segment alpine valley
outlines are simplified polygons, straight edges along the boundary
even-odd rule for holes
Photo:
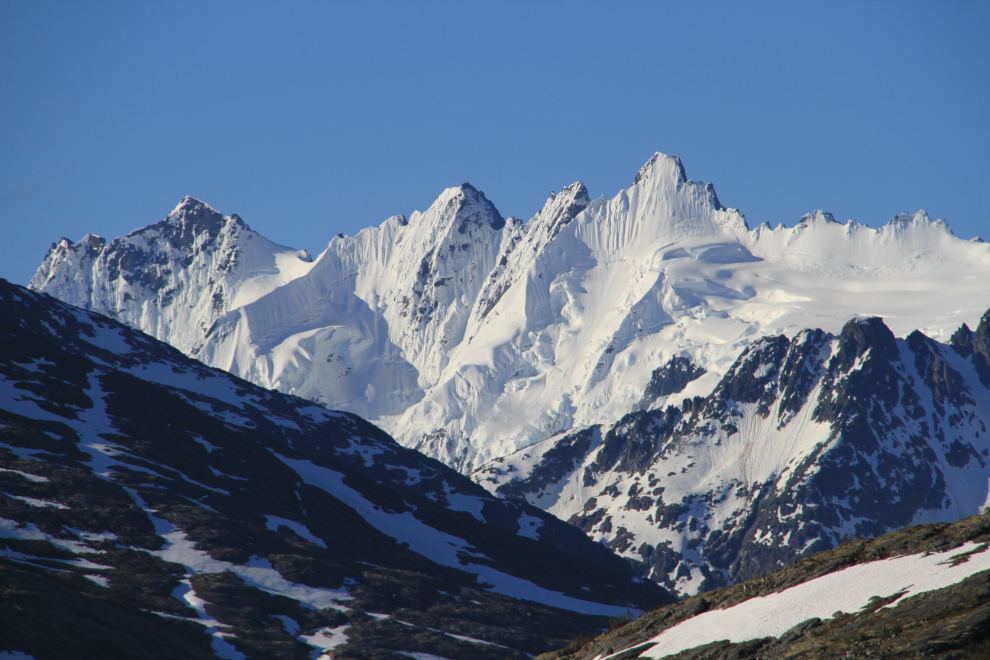
[[[990,245],[955,237],[946,223],[918,211],[875,229],[816,210],[791,227],[749,226],[740,211],[722,206],[712,185],[689,180],[679,159],[656,153],[616,197],[592,199],[581,182],[551,193],[543,208],[527,222],[504,216],[470,183],[444,191],[428,210],[391,218],[352,237],[337,235],[317,258],[262,238],[241,220],[187,197],[164,220],[110,241],[94,236],[54,244],[29,287],[140,330],[201,361],[257,384],[366,418],[405,445],[454,468],[506,501],[534,506],[574,525],[627,560],[631,569],[681,597],[748,580],[837,545],[844,537],[873,536],[914,524],[958,521],[987,505],[990,469]]]

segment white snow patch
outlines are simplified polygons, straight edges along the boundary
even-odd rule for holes
[[[22,496],[12,495],[6,492],[2,492],[3,495],[26,503],[34,507],[64,509],[69,509],[70,507],[56,502],[34,498],[26,496]]]
[[[300,628],[299,624],[293,619],[285,615],[275,615],[273,616],[281,621],[285,630],[294,636],[299,632]]]
[[[109,580],[106,576],[91,574],[87,574],[83,576],[98,585],[102,587],[109,588],[110,584]]]
[[[495,643],[477,639],[472,637],[445,632],[444,634],[449,637],[463,641],[478,644],[495,646],[501,648],[509,648]]]
[[[485,500],[476,496],[465,495],[460,493],[448,492],[446,496],[449,504],[448,508],[455,511],[460,511],[468,513],[481,522],[486,522],[483,513],[483,509]]]
[[[33,523],[17,523],[16,521],[0,518],[0,538],[5,538],[29,540],[43,540],[75,554],[87,553],[92,554],[100,554],[103,552],[89,547],[77,541],[59,539],[43,532]],[[93,564],[92,566],[99,568],[109,568]]]
[[[17,474],[31,481],[36,482],[50,482],[49,478],[24,472],[23,471],[0,468],[0,472],[5,472]]]
[[[540,519],[526,514],[520,514],[519,521],[520,529],[518,530],[517,535],[526,537],[538,540],[539,537],[538,532],[545,522]]]
[[[173,591],[173,597],[186,601],[198,614],[197,622],[205,626],[207,632],[211,637],[211,643],[216,654],[226,660],[246,660],[247,656],[240,652],[229,642],[224,638],[230,635],[217,630],[223,625],[206,613],[205,608],[207,602],[196,595],[190,581],[186,579],[181,581],[181,585]]]
[[[312,587],[291,582],[283,578],[266,559],[263,566],[261,562],[250,562],[247,566],[216,560],[203,551],[195,549],[195,544],[186,538],[185,532],[178,530],[162,535],[167,544],[160,550],[156,551],[143,550],[167,561],[183,564],[189,573],[221,573],[227,571],[234,573],[250,586],[255,586],[269,593],[286,596],[316,609],[331,608],[341,611],[348,611],[346,607],[339,602],[352,598],[345,589],[332,590]]]
[[[292,530],[301,537],[323,548],[327,548],[326,542],[312,534],[305,525],[293,521],[288,519],[270,515],[265,515],[267,528],[274,531],[278,531],[279,526],[283,525]]]

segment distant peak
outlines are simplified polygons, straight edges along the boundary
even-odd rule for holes
[[[816,210],[811,213],[805,215],[798,221],[798,226],[807,225],[818,222],[823,223],[830,223],[839,224],[831,213],[820,210]]]
[[[589,193],[585,185],[581,182],[576,182],[561,189],[560,196],[569,197],[579,202],[590,203]]]
[[[901,229],[907,229],[912,227],[921,228],[929,227],[939,229],[952,236],[955,236],[950,226],[945,220],[941,219],[932,220],[926,210],[922,209],[914,213],[902,213],[898,214],[881,229],[886,230],[891,230],[896,232]]]
[[[181,211],[203,207],[211,208],[208,204],[190,196],[185,196],[179,203],[172,212],[173,214]]]
[[[925,224],[938,224],[947,225],[944,220],[938,220],[932,221],[926,210],[922,209],[914,213],[899,213],[887,224],[892,225]]]
[[[505,225],[505,220],[493,203],[486,197],[484,193],[465,181],[458,189],[463,200],[456,215],[462,216],[458,231],[463,233],[468,222],[475,223],[479,222],[483,216],[491,228],[495,230],[501,230]],[[467,210],[467,215],[463,214]]]
[[[676,156],[670,156],[656,152],[640,169],[632,185],[637,185],[648,180],[656,178],[671,178],[674,183],[683,183],[687,181],[686,172],[680,159]]]

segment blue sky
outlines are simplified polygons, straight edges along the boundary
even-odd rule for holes
[[[745,213],[750,225],[792,223],[817,208],[873,226],[921,208],[948,221],[959,237],[990,236],[990,217],[984,201],[990,177],[990,7],[988,2],[696,2],[459,2],[65,2],[0,0],[0,276],[26,285],[51,243],[64,235],[76,241],[89,231],[111,238],[161,219],[186,195],[196,196],[226,214],[235,213],[272,240],[318,254],[337,232],[353,234],[392,215],[426,209],[443,189],[468,181],[486,193],[503,214],[529,219],[551,191],[581,179],[594,197],[617,194],[655,150],[682,157],[689,177],[713,183],[722,202]]]

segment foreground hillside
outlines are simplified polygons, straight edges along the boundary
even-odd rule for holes
[[[807,328],[839,333],[845,320],[858,315],[881,316],[898,337],[917,330],[943,343],[964,322],[974,327],[989,304],[985,282],[990,281],[990,245],[956,238],[945,223],[921,213],[899,215],[879,230],[850,221],[842,225],[821,210],[803,217],[792,227],[749,226],[740,212],[723,206],[711,185],[689,180],[678,158],[657,154],[641,168],[631,186],[609,199],[592,199],[580,182],[564,188],[527,222],[506,217],[470,183],[444,191],[426,211],[393,217],[354,236],[335,236],[317,258],[273,243],[249,229],[237,215],[225,216],[196,199],[186,198],[163,220],[111,241],[94,236],[53,244],[30,287],[123,321],[207,363],[263,385],[358,414],[386,429],[398,440],[467,473],[484,463],[571,429],[611,425],[639,408],[655,372],[674,358],[688,359],[705,373],[677,396],[657,395],[656,405],[677,404],[686,397],[707,396],[745,348],[766,335],[794,336]]]
[[[364,420],[258,387],[189,359],[171,347],[109,319],[0,280],[0,650],[24,652],[35,658],[309,658],[331,653],[333,658],[523,658],[561,645],[580,630],[599,627],[628,608],[643,610],[674,599],[651,582],[634,582],[627,564],[574,528],[530,505],[497,499],[452,469],[403,447]]]
[[[937,658],[946,660],[983,659],[990,656],[990,512],[950,524],[927,524],[905,529],[870,540],[852,540],[758,579],[693,597],[678,604],[662,607],[594,639],[579,638],[566,650],[540,656],[539,660],[631,660],[635,658],[675,658],[679,660],[753,660],[855,658],[898,659]]]

